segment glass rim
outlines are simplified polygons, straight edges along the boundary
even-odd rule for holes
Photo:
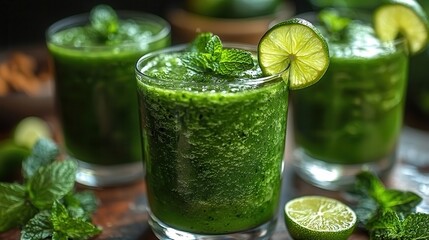
[[[144,62],[161,54],[166,53],[182,52],[190,44],[188,43],[184,44],[180,44],[162,49],[150,52],[140,57],[137,61],[135,65],[135,70],[136,74],[140,77],[139,80],[143,77],[153,82],[165,82],[165,80],[156,78],[148,75],[141,71]],[[241,82],[228,82],[222,83],[222,85],[235,86],[251,86],[274,82],[280,79],[283,82],[282,76],[283,72],[267,76],[263,76],[252,78],[241,78]],[[250,51],[257,56],[257,46],[249,44],[242,43],[224,42],[223,46],[227,48],[235,48]],[[217,84],[215,83],[200,83],[190,82],[188,84],[196,87],[201,86],[212,86]],[[181,80],[175,80],[170,82],[175,83],[187,84],[188,83]]]
[[[61,44],[56,43],[51,41],[53,35],[58,32],[72,27],[82,26],[90,21],[89,17],[91,12],[87,12],[69,16],[56,21],[49,26],[45,32],[45,38],[47,43],[64,48],[75,49],[96,49],[103,50],[101,49],[124,48],[138,46],[142,42],[132,42],[124,44],[109,46],[102,45],[98,46],[84,46],[86,45],[78,46],[73,46]],[[149,44],[157,42],[167,37],[171,34],[171,26],[168,21],[154,14],[146,12],[133,11],[127,10],[117,10],[116,13],[121,20],[133,19],[140,20],[151,20],[151,22],[160,26],[161,30],[157,33],[151,36],[145,43]]]

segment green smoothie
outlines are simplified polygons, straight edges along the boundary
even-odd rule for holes
[[[263,78],[256,59],[253,60],[254,67],[233,77],[228,77],[199,72],[185,66],[182,56],[187,53],[184,48],[179,46],[168,51],[142,58],[137,65],[138,90],[143,138],[148,200],[150,209],[154,217],[169,226],[183,231],[201,234],[225,234],[254,228],[272,220],[277,213],[281,188],[282,162],[285,144],[288,91],[287,84],[278,76]]]
[[[325,75],[316,85],[296,92],[292,96],[296,144],[310,157],[329,163],[346,164],[358,164],[370,162],[375,162],[394,154],[396,144],[398,140],[402,124],[403,110],[407,77],[408,57],[403,45],[399,43],[381,43],[374,35],[373,30],[370,26],[358,21],[352,21],[341,37],[328,34],[326,29],[321,28],[327,38],[331,56],[331,63]]]
[[[118,12],[117,32],[105,36],[96,31],[89,21],[88,15],[79,15],[63,20],[52,26],[48,33],[48,47],[53,57],[56,75],[56,102],[59,108],[59,112],[67,153],[79,160],[90,164],[105,165],[115,165],[142,161],[136,86],[134,74],[135,63],[142,54],[168,46],[170,42],[169,27],[167,23],[157,17],[147,14],[128,12]]]

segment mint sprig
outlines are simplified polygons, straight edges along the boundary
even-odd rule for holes
[[[0,232],[6,231],[15,227],[22,228],[21,239],[43,240],[47,238],[58,239],[88,239],[100,233],[101,229],[91,223],[91,214],[96,210],[96,199],[92,192],[83,192],[79,193],[74,191],[75,177],[77,169],[76,163],[69,159],[58,159],[59,155],[59,148],[49,139],[39,139],[35,145],[29,157],[22,162],[23,176],[23,183],[0,183]]]
[[[117,33],[119,28],[119,19],[114,9],[108,5],[101,4],[94,7],[91,11],[89,17],[90,22],[92,27],[102,40],[106,41],[113,35]]]
[[[419,213],[413,213],[409,215],[403,220],[395,211],[384,211],[381,215],[377,221],[372,224],[370,235],[370,239],[385,240],[400,240],[404,239],[411,240],[418,240],[429,239],[429,214]]]
[[[212,73],[223,76],[238,76],[244,71],[248,70],[254,67],[254,62],[251,53],[244,50],[232,48],[224,48],[220,39],[218,36],[211,33],[200,33],[188,47],[189,52],[186,53],[182,59],[186,66],[194,71],[206,73]]]
[[[329,10],[321,10],[318,16],[322,24],[326,29],[330,35],[330,38],[336,40],[341,40],[345,37],[345,33],[347,28],[351,21],[351,19],[341,16],[340,15],[337,11],[329,9]]]
[[[353,189],[348,192],[355,197],[357,203],[354,209],[360,223],[369,233],[371,239],[387,239],[392,240],[399,239],[429,239],[429,214],[420,213],[416,213],[416,206],[423,200],[420,196],[412,192],[386,188],[380,179],[370,172],[365,171],[360,173],[356,177],[356,181]]]

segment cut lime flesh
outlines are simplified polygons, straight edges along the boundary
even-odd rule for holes
[[[283,79],[289,82],[290,89],[300,89],[311,85],[317,82],[323,75],[326,71],[329,64],[329,51],[326,41],[319,31],[309,22],[303,19],[295,18],[277,24],[267,31],[260,41],[258,47],[258,61],[264,74],[269,75],[281,74]]]
[[[306,196],[290,200],[285,206],[285,217],[287,228],[294,239],[329,239],[333,240],[338,239],[347,239],[352,233],[355,227],[357,220],[356,215],[353,210],[343,203],[335,199],[319,196]]]
[[[379,38],[383,41],[392,41],[400,36],[404,37],[407,41],[411,54],[414,54],[423,50],[427,45],[429,37],[429,25],[427,17],[424,11],[417,2],[406,0],[391,0],[385,4],[378,7],[374,13],[374,28]]]

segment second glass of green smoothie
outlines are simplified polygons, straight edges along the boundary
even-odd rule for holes
[[[396,149],[402,126],[405,93],[408,71],[408,57],[406,45],[402,39],[392,42],[382,42],[375,36],[374,31],[367,19],[361,12],[347,12],[346,16],[339,12],[335,12],[341,20],[350,21],[347,26],[340,32],[333,32],[325,26],[319,25],[328,42],[331,58],[331,63],[326,73],[319,82],[315,85],[292,94],[293,123],[296,146],[294,153],[294,164],[298,173],[302,178],[319,187],[335,190],[345,188],[353,182],[355,174],[363,170],[370,170],[381,176],[392,168],[396,160]],[[311,21],[317,21],[313,15],[307,18]]]
[[[54,61],[56,102],[63,135],[66,153],[77,160],[79,164],[77,181],[85,185],[94,186],[109,186],[127,183],[143,177],[139,120],[138,113],[138,105],[134,72],[135,63],[142,54],[168,46],[170,42],[170,25],[164,20],[154,15],[139,12],[123,11],[116,12],[108,6],[100,5],[93,9],[90,13],[78,15],[66,18],[55,23],[47,30],[47,44]]]

